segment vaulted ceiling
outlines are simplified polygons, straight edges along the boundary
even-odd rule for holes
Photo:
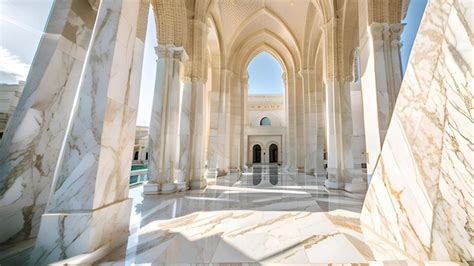
[[[349,62],[353,49],[358,46],[358,30],[359,26],[358,17],[358,9],[361,3],[357,0],[214,0],[210,7],[209,24],[211,24],[211,31],[209,35],[209,48],[213,64],[218,60],[222,67],[238,70],[245,66],[248,62],[258,51],[265,50],[274,55],[285,67],[296,71],[316,68],[315,64],[322,61],[315,58],[323,55],[317,51],[322,45],[322,27],[334,18],[338,18],[338,30],[343,31],[342,38],[338,40],[341,44],[341,52],[342,60]],[[371,7],[390,5],[397,9],[409,0],[369,0],[375,3]],[[371,8],[369,12],[378,12]]]
[[[256,51],[264,49],[270,52],[284,64],[290,65],[299,68],[305,35],[306,25],[306,18],[308,14],[308,9],[313,5],[310,0],[216,0],[211,8],[211,17],[218,33],[221,46],[222,62],[225,64],[231,64],[244,65],[248,63],[248,58],[241,58],[243,57],[254,56]]]

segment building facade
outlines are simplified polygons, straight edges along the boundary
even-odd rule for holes
[[[24,87],[24,82],[21,81],[17,84],[0,84],[0,140],[4,133],[8,120],[13,113],[17,105]]]

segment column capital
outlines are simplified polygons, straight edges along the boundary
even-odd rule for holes
[[[406,24],[404,23],[396,23],[392,24],[388,24],[392,39],[393,38],[400,38],[401,35],[403,31]]]
[[[155,47],[155,51],[158,57],[158,59],[162,58],[171,59],[176,59],[183,63],[187,61],[189,57],[188,56],[184,48],[182,47],[177,47],[173,44],[168,44],[164,45],[160,44],[159,45]]]
[[[383,40],[384,34],[385,29],[386,31],[386,23],[380,23],[374,22],[368,26],[373,40]]]
[[[193,83],[197,82],[201,82],[205,83],[206,82],[206,78],[202,77],[188,76],[184,76],[183,79],[183,81]]]
[[[341,75],[338,79],[338,80],[340,83],[341,84],[347,83],[354,82],[354,75],[353,77],[352,73],[346,73],[348,74]]]

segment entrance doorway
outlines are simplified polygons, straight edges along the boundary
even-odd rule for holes
[[[254,145],[252,149],[253,151],[253,163],[261,163],[261,146],[257,144],[255,145]]]
[[[269,163],[278,163],[278,146],[275,144],[271,144],[269,148]]]

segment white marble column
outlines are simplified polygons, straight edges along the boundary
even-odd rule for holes
[[[241,153],[241,159],[240,166],[242,170],[247,169],[247,165],[249,164],[248,152],[249,154],[248,142],[248,138],[246,134],[246,129],[248,125],[248,86],[249,76],[246,72],[242,77],[240,82],[242,94],[242,110],[241,108],[242,123],[241,142],[242,147],[241,148],[242,152]]]
[[[195,189],[199,189],[204,188],[207,184],[204,174],[204,163],[205,123],[204,119],[205,115],[206,92],[206,88],[204,80],[186,77],[185,79],[180,110],[179,146],[179,165],[177,170],[178,176],[178,190],[182,190],[190,188]]]
[[[73,113],[69,121],[59,161],[56,170],[46,212],[42,217],[38,238],[30,259],[30,264],[39,265],[49,263],[87,253],[93,253],[99,250],[105,252],[124,244],[127,240],[131,205],[132,201],[128,197],[128,186],[134,140],[139,90],[136,83],[141,75],[140,71],[133,68],[135,59],[136,27],[144,5],[148,8],[149,1],[136,1],[102,0],[99,9],[78,92],[73,105]]]
[[[206,88],[204,80],[195,80],[193,83],[193,87],[192,96],[193,102],[191,106],[191,126],[192,130],[191,139],[191,147],[189,156],[190,166],[190,171],[189,175],[190,185],[191,189],[200,189],[207,186],[207,181],[204,175],[204,160],[205,126],[205,106]]]
[[[194,115],[192,112],[192,104],[194,104],[193,93],[194,95],[194,82],[189,77],[184,77],[182,91],[180,97],[178,113],[179,113],[178,125],[178,129],[177,133],[178,137],[177,148],[177,156],[176,161],[177,165],[175,171],[177,190],[181,191],[189,189],[189,179],[191,168],[192,158],[191,154],[193,154],[191,144],[192,146],[191,137],[193,124],[192,117]]]
[[[347,163],[351,163],[352,165],[347,165],[345,171],[345,181],[344,190],[351,192],[364,192],[367,188],[367,178],[366,169],[362,169],[360,156],[365,154],[365,139],[363,133],[361,136],[361,131],[363,132],[364,124],[362,113],[362,107],[361,96],[357,97],[360,93],[360,82],[353,81],[349,83],[349,95],[345,95],[345,98],[349,98],[350,101],[348,107],[351,108],[350,112],[346,116],[346,121],[352,125],[344,133],[345,143],[345,147],[350,154],[352,159]]]
[[[286,161],[289,171],[296,171],[297,167],[296,159],[297,155],[296,134],[296,120],[295,97],[296,99],[295,92],[294,79],[292,73],[283,73],[282,78],[286,89],[287,105],[287,144],[289,145],[285,145],[286,149],[284,151],[287,155],[287,161]]]
[[[198,189],[205,187],[207,183],[203,175],[205,141],[204,137],[206,130],[206,123],[205,119],[206,113],[206,102],[207,93],[206,83],[208,76],[208,55],[207,44],[208,26],[205,20],[197,19],[188,19],[188,43],[192,46],[191,50],[190,59],[186,64],[183,82],[184,84],[181,99],[179,113],[179,148],[178,152],[179,160],[177,172],[178,182],[178,190],[191,188]]]
[[[241,139],[243,123],[242,111],[243,107],[243,99],[244,95],[242,89],[240,85],[240,80],[236,77],[232,79],[230,91],[230,119],[229,121],[231,129],[230,135],[229,164],[229,170],[232,172],[236,172],[240,171],[240,155],[243,150]]]
[[[341,108],[339,82],[335,81],[326,81],[326,103],[327,125],[327,158],[328,166],[327,170],[328,174],[328,178],[325,183],[326,187],[336,189],[344,187],[343,168],[343,158],[342,139]]]
[[[232,78],[234,74],[231,70],[221,70],[221,76],[222,84],[219,96],[219,109],[218,124],[219,122],[218,131],[218,139],[217,162],[217,168],[220,173],[218,174],[225,174],[229,172],[229,168],[230,128],[229,120],[230,118],[230,87],[232,82]]]
[[[326,187],[337,189],[344,188],[345,182],[350,179],[353,172],[352,137],[353,136],[352,123],[350,93],[350,82],[346,81],[334,81],[327,84],[326,91],[327,114],[328,124],[328,132],[327,136],[328,150],[328,179],[325,183]]]
[[[207,168],[205,174],[206,178],[216,178],[218,174],[217,163],[219,145],[218,144],[220,105],[220,86],[221,82],[220,73],[220,68],[214,67],[212,70],[212,89],[209,95],[209,126],[208,147],[206,156],[207,164]]]
[[[361,82],[362,86],[365,128],[367,160],[367,170],[369,174],[373,173],[390,121],[400,86],[402,78],[400,55],[400,36],[403,30],[403,24],[373,23],[364,29],[364,38],[368,40],[360,45],[360,60],[362,72]]]
[[[304,97],[305,99],[304,90],[303,80],[300,75],[296,75],[295,84],[295,116],[296,114],[295,122],[296,150],[296,167],[299,172],[304,172],[305,162],[305,130],[304,124],[305,118],[305,106]]]
[[[314,173],[316,177],[325,178],[326,176],[326,170],[324,167],[324,151],[326,148],[326,127],[325,104],[325,99],[324,86],[323,82],[317,80],[316,83],[315,93],[316,101],[316,119],[317,123],[316,128],[317,126],[316,141],[316,168]]]
[[[86,1],[61,0],[54,3],[43,35],[30,70],[23,93],[19,101],[16,109],[7,125],[6,131],[0,144],[0,216],[2,221],[0,225],[0,243],[11,243],[35,237],[38,233],[41,216],[44,212],[51,186],[52,179],[60,151],[72,105],[79,81],[91,35],[96,13]]]
[[[366,190],[367,184],[365,181],[366,175],[359,167],[355,168],[353,151],[354,145],[353,141],[354,137],[352,109],[351,94],[354,84],[352,81],[345,81],[341,91],[342,131],[343,166],[344,184],[344,190],[351,192],[361,192]]]
[[[303,79],[304,94],[305,112],[305,152],[306,156],[305,161],[305,173],[310,174],[314,174],[316,167],[316,160],[317,148],[316,144],[317,139],[316,116],[315,106],[316,100],[314,84],[314,77],[315,73],[314,70],[306,69],[299,72]]]
[[[149,134],[149,161],[148,170],[149,182],[144,185],[144,194],[169,193],[174,192],[176,188],[175,178],[179,160],[179,141],[178,132],[180,124],[180,108],[181,96],[183,89],[183,85],[181,80],[183,75],[183,64],[187,59],[186,53],[182,47],[176,47],[171,44],[166,45],[157,45],[156,52],[158,56],[155,88]]]

